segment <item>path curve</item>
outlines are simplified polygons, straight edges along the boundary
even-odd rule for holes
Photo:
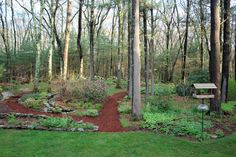
[[[120,92],[108,97],[107,98],[101,111],[98,117],[84,117],[72,116],[75,121],[79,121],[82,120],[86,122],[92,123],[99,126],[99,131],[102,132],[125,132],[129,130],[127,129],[122,127],[119,120],[119,113],[117,109],[118,105],[118,102],[122,100],[125,96],[127,92]],[[28,114],[43,115],[51,116],[56,117],[62,117],[66,115],[60,114],[55,114],[43,112],[36,111],[25,107],[22,104],[18,103],[18,99],[23,95],[21,94],[22,95],[14,96],[4,101],[0,102],[0,109],[4,107],[4,112],[7,113],[12,112]]]

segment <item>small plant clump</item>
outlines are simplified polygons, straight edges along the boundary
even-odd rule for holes
[[[128,102],[123,102],[119,105],[118,110],[121,114],[122,113],[128,114],[131,113],[131,104]]]

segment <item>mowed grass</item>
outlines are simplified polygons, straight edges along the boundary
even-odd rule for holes
[[[198,157],[236,157],[236,134],[217,140],[213,140],[205,142],[194,142],[174,137],[162,136],[153,133],[141,132],[115,133],[80,133],[58,132],[36,131],[3,130],[0,130],[0,157],[45,157],[43,156],[51,157],[191,157],[189,156]]]

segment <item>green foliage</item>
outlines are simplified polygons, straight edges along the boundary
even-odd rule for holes
[[[61,128],[68,128],[73,121],[72,119],[68,118],[61,118],[49,117],[45,119],[41,119],[40,122],[40,123],[42,126],[50,128],[50,127]]]
[[[78,123],[74,121],[72,120],[74,119],[68,118],[59,118],[53,117],[49,117],[45,119],[41,119],[39,123],[43,126],[49,128],[79,128],[90,129],[94,128],[93,124],[87,123]]]
[[[217,137],[221,138],[225,136],[224,132],[220,129],[218,129],[214,132],[216,133]]]
[[[168,96],[174,94],[175,94],[175,85],[173,84],[169,84],[159,83],[155,85],[154,88],[154,95],[161,96]],[[141,87],[140,92],[143,94],[145,94],[145,87]]]
[[[10,114],[9,116],[8,114],[7,121],[9,125],[17,125],[21,123],[19,122],[14,114]]]
[[[28,94],[23,95],[20,100],[23,104],[25,107],[34,109],[39,110],[41,110],[43,106],[43,102],[45,99],[47,95],[47,93],[43,92],[42,93],[38,93]]]
[[[208,70],[196,70],[194,71],[189,74],[188,81],[190,84],[195,83],[208,83],[210,81],[209,78],[209,74]]]
[[[228,100],[231,101],[236,101],[236,81],[234,80],[229,80],[228,85]]]
[[[131,113],[131,104],[128,102],[123,102],[119,105],[118,110],[121,114],[122,113],[128,114]]]
[[[34,98],[30,97],[31,98],[27,98],[23,103],[24,106],[28,108],[31,108],[36,110],[40,110],[42,108],[43,104],[41,103],[44,103],[40,100],[35,100]]]
[[[142,123],[142,127],[150,129],[154,129],[166,134],[173,135],[184,136],[188,135],[191,136],[200,137],[201,133],[201,123],[200,121],[196,121],[196,119],[191,119],[186,117],[182,118],[181,118],[176,114],[178,113],[172,112],[156,113],[144,112],[143,116],[144,122]],[[204,124],[204,129],[212,127],[212,123],[209,121],[205,121]],[[206,137],[208,136],[210,135],[206,135]]]
[[[190,86],[192,85],[181,83],[177,85],[176,86],[176,93],[180,96],[192,96],[193,92],[193,88]]]
[[[222,111],[228,113],[233,114],[234,112],[234,110],[236,106],[236,101],[231,101],[227,103],[222,103],[221,106]]]
[[[84,111],[79,111],[77,112],[77,116],[89,116],[94,117],[99,115],[99,113],[97,109],[88,109]]]
[[[2,78],[4,71],[4,67],[1,63],[0,65],[0,78]]]
[[[42,100],[46,98],[47,94],[46,92],[43,92],[39,93],[35,93],[27,94],[23,95],[20,99],[23,103],[25,101],[29,98],[34,98],[36,100]]]
[[[149,129],[153,129],[157,128],[157,124],[164,123],[168,123],[174,120],[177,117],[173,114],[163,113],[154,113],[144,112],[143,114],[144,124],[143,122],[142,127],[149,128]]]
[[[147,98],[146,107],[145,105],[145,110],[147,110],[151,112],[155,112],[166,111],[170,109],[170,105],[171,101],[170,102],[170,97],[166,96],[151,96]]]
[[[122,127],[127,128],[129,128],[131,125],[129,121],[125,118],[120,118],[120,122],[122,126]]]

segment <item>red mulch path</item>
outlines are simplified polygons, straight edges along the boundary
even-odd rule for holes
[[[103,108],[100,113],[99,116],[95,117],[83,117],[73,116],[73,119],[77,121],[84,120],[82,121],[92,123],[94,124],[98,126],[99,126],[99,131],[102,132],[124,132],[129,130],[127,129],[122,127],[119,120],[119,113],[117,109],[118,105],[118,101],[120,101],[125,97],[126,93],[127,92],[120,92],[108,97],[105,102]],[[59,114],[55,114],[43,112],[39,112],[25,107],[17,102],[17,100],[23,95],[17,95],[19,96],[14,96],[0,103],[1,106],[6,105],[7,107],[3,109],[6,114],[6,108],[10,109],[7,111],[9,112],[14,112],[28,114],[42,115],[46,115],[56,117],[62,117],[66,115]]]

